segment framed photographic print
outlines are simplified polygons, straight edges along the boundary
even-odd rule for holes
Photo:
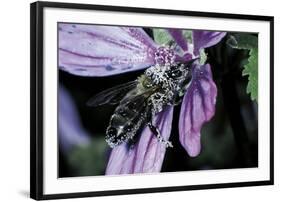
[[[31,5],[31,197],[38,200],[78,197],[159,192],[261,185],[273,185],[273,25],[273,17],[263,16],[124,7],[47,2],[36,2]]]

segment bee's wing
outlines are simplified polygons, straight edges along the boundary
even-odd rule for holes
[[[137,80],[133,81],[116,86],[103,91],[95,95],[91,98],[88,100],[87,105],[90,106],[97,106],[107,104],[118,104],[124,97],[128,92],[137,86]]]
[[[132,111],[136,115],[133,117],[136,117],[143,113],[147,105],[147,102],[150,97],[153,93],[155,93],[156,88],[150,88],[152,89],[148,89],[145,91],[141,91],[141,93],[138,89],[134,89],[129,92],[120,102],[119,107],[123,108],[127,108],[127,109]]]
[[[129,92],[128,93],[121,101],[120,104],[126,104],[124,105],[135,102],[137,103],[141,101],[140,100],[146,101],[149,97],[149,96],[155,92],[155,88],[146,89],[145,91],[140,91],[136,88],[134,89]]]

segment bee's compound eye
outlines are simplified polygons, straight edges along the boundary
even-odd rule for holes
[[[172,71],[172,77],[177,78],[181,76],[182,76],[182,72],[181,71],[177,69],[177,70]]]
[[[117,129],[113,127],[109,127],[107,130],[106,134],[110,137],[116,136],[117,134]]]

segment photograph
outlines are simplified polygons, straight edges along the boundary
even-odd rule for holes
[[[236,32],[224,30],[183,29],[177,28],[131,26],[60,21],[57,24],[57,67],[58,75],[57,98],[58,178],[123,175],[148,175],[154,173],[163,173],[245,168],[257,168],[259,164],[258,147],[259,143],[258,128],[258,74],[259,32]]]

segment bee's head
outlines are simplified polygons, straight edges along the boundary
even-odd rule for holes
[[[184,68],[184,64],[178,63],[179,64],[175,64],[171,66],[169,70],[167,70],[167,73],[166,71],[168,78],[175,80],[178,80],[182,78],[186,73],[187,71],[188,73],[188,70]]]
[[[174,80],[180,80],[185,78],[191,73],[191,69],[192,65],[198,58],[196,58],[184,63],[179,62],[172,65],[171,66],[167,72],[168,77]]]

